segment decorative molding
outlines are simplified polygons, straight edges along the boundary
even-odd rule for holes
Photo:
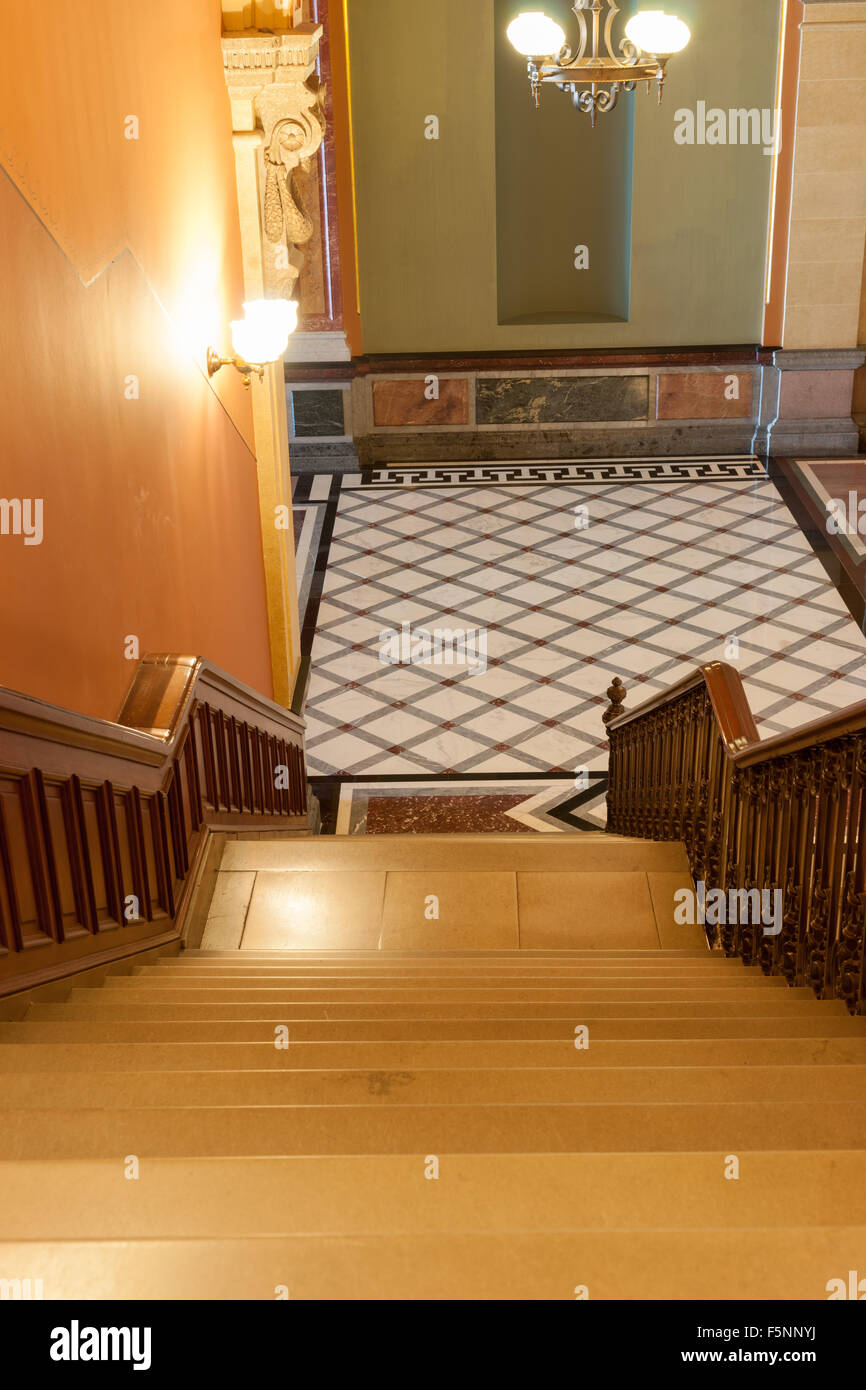
[[[325,363],[350,362],[350,353],[345,334],[341,329],[317,332],[301,331],[294,333],[289,340],[289,345],[284,359],[287,364]]]
[[[325,127],[323,109],[324,93],[314,75],[323,26],[308,23],[291,32],[275,35],[230,34],[222,39],[225,78],[231,100],[233,127],[236,134],[259,132],[259,209],[248,206],[252,188],[238,184],[242,221],[251,219],[257,212],[263,253],[261,265],[264,295],[292,298],[304,259],[298,250],[313,235],[314,225],[303,204],[295,179],[296,170],[310,171],[310,162],[323,142]]]
[[[838,349],[777,350],[772,353],[773,365],[783,371],[849,371],[858,369],[866,363],[866,348]]]
[[[223,62],[228,82],[241,73],[245,83],[253,73],[257,82],[267,73],[273,74],[271,80],[275,80],[280,68],[304,68],[309,70],[315,64],[318,45],[322,35],[322,26],[308,24],[298,29],[281,34],[231,34],[222,36]]]

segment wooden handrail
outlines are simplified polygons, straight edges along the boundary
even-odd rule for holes
[[[211,832],[221,829],[269,829],[306,824],[306,795],[303,720],[199,657],[150,655],[140,662],[116,723],[85,716],[0,687],[0,995],[26,988],[175,939],[181,934],[198,864]]]
[[[713,906],[717,919],[707,921],[708,935],[727,952],[798,984],[809,983],[821,997],[842,997],[853,1013],[866,1010],[866,700],[789,732],[761,741],[738,672],[722,662],[700,668],[634,710],[616,713],[605,721],[611,746],[607,830],[617,834],[684,841],[694,879],[715,895]],[[775,893],[781,919],[770,932],[762,921],[729,919],[744,905],[744,895]]]
[[[621,728],[702,684],[706,687],[719,724],[719,730],[728,751],[733,753],[760,739],[741,679],[737,671],[728,664],[716,662],[698,668],[667,689],[631,711],[625,711],[608,725],[609,730]]]
[[[762,740],[753,717],[739,672],[727,664],[718,662],[702,666],[634,709],[625,711],[608,725],[608,729],[618,729],[662,706],[686,691],[705,684],[719,724],[719,730],[727,750],[737,763],[746,766],[773,757],[782,756],[831,739],[866,729],[866,699],[801,725],[797,729]]]

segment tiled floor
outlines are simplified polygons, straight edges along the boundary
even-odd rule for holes
[[[450,774],[534,776],[605,769],[608,757],[601,718],[612,677],[624,679],[631,708],[705,661],[726,659],[739,670],[764,738],[861,699],[866,693],[866,641],[770,480],[732,477],[727,463],[710,479],[700,479],[600,483],[441,485],[359,487],[357,479],[343,479],[312,646],[312,673],[307,710],[308,765],[311,775],[391,778]],[[402,634],[406,623],[418,639],[420,629],[474,630],[478,634],[462,665],[382,664],[384,630]]]

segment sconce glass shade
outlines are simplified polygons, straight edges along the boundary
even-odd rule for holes
[[[531,57],[556,56],[565,45],[566,36],[564,31],[558,23],[541,12],[527,12],[519,15],[509,26],[507,30],[508,39],[516,50],[524,56]]]
[[[643,52],[656,56],[668,56],[682,51],[689,43],[691,35],[688,26],[678,18],[660,11],[641,11],[629,20],[625,29],[626,36]]]
[[[258,365],[272,363],[281,359],[285,353],[290,335],[297,328],[298,302],[281,299],[264,299],[244,303],[245,319],[231,322],[231,336],[234,353],[245,363]]]

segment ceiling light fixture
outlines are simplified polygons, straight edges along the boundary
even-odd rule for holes
[[[691,36],[686,23],[661,11],[643,11],[632,17],[625,26],[625,38],[619,42],[620,58],[613,51],[612,28],[620,7],[612,0],[575,0],[573,7],[580,29],[580,42],[576,53],[565,44],[565,34],[560,25],[541,12],[521,13],[508,28],[508,38],[516,50],[528,59],[528,73],[536,108],[540,105],[541,85],[550,83],[571,94],[576,109],[589,113],[594,127],[598,113],[614,110],[622,90],[633,92],[638,81],[656,82],[660,103],[669,57],[685,48]],[[591,52],[587,55],[590,37],[587,15],[591,14]],[[603,22],[601,17],[605,2],[608,8]]]
[[[231,323],[231,336],[234,356],[224,357],[213,347],[208,348],[207,359],[208,375],[213,376],[223,365],[232,365],[242,374],[244,386],[249,387],[252,373],[263,379],[265,366],[278,362],[285,353],[291,333],[296,329],[298,318],[298,303],[283,299],[263,299],[244,303],[245,318]]]

